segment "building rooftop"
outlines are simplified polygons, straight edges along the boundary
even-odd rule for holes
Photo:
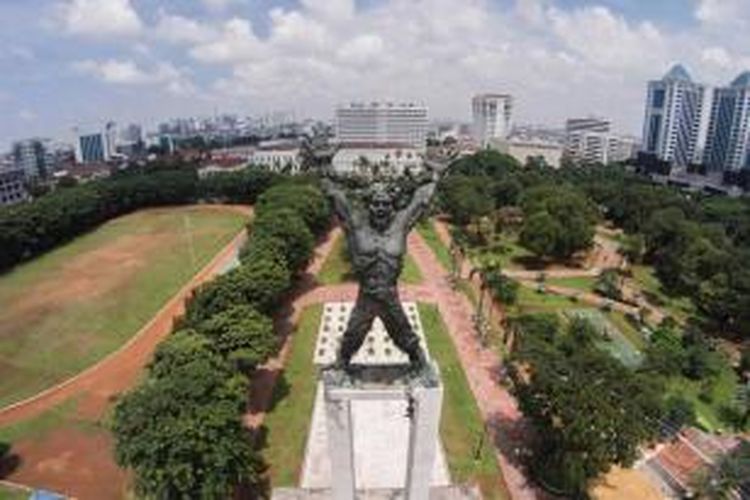
[[[666,73],[663,79],[666,80],[680,81],[693,82],[689,74],[684,66],[680,64],[676,64]]]
[[[736,77],[731,84],[732,87],[750,87],[750,71],[745,71]]]

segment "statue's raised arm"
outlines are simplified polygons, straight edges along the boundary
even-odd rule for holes
[[[431,173],[431,179],[426,183],[416,189],[408,206],[403,210],[403,223],[407,231],[413,227],[429,205],[435,192],[438,183],[447,170],[447,164],[443,164],[426,160],[425,165]]]
[[[346,227],[351,227],[356,221],[356,213],[351,202],[347,196],[345,191],[330,178],[325,177],[321,181],[321,185],[326,195],[333,201],[334,209],[342,223]]]

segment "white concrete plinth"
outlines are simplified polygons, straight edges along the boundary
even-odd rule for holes
[[[408,386],[402,383],[376,384],[365,384],[355,387],[341,386],[324,378],[323,386],[328,450],[331,466],[330,483],[333,500],[354,500],[356,491],[380,488],[403,488],[407,500],[427,500],[435,479],[442,479],[446,485],[449,481],[444,459],[438,462],[438,431],[443,388],[441,384],[413,384]],[[394,415],[402,430],[401,436],[395,436],[386,428],[378,429],[378,425],[393,423]],[[388,418],[380,412],[390,407],[401,411]],[[356,453],[358,440],[367,443],[365,452]],[[434,478],[436,465],[441,469],[439,478]],[[367,476],[368,481],[357,481]],[[411,409],[408,402],[411,398]]]

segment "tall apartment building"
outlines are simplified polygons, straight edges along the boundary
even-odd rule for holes
[[[698,145],[705,92],[705,86],[693,81],[683,66],[675,64],[661,80],[649,81],[648,86],[643,133],[643,151],[654,155],[663,161],[667,161],[676,166],[683,167],[697,161]]]
[[[411,103],[373,102],[371,103],[351,103],[345,106],[339,106],[336,110],[336,135],[338,143],[371,143],[375,144],[396,143],[422,149],[426,147],[426,137],[428,125],[428,108],[422,105]]]
[[[473,97],[472,102],[472,106],[473,126],[472,131],[475,141],[482,147],[487,147],[492,139],[496,139],[505,140],[510,135],[512,128],[512,121],[513,99],[511,95],[505,94],[480,94]]]
[[[12,146],[12,155],[15,168],[23,172],[24,176],[29,179],[45,178],[52,173],[54,166],[54,160],[50,147],[50,141],[47,139],[34,138],[15,142]]]
[[[28,199],[28,195],[25,189],[25,172],[21,169],[13,168],[8,170],[0,168],[0,206],[14,204]]]
[[[742,169],[750,169],[750,70],[741,74],[728,86],[714,89],[705,150],[703,161],[710,171],[734,171]]]

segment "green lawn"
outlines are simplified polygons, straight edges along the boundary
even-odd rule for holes
[[[0,484],[0,500],[28,500],[30,496],[31,492],[9,487],[4,485]]]
[[[549,285],[557,286],[589,292],[593,291],[597,278],[585,276],[583,277],[552,278],[546,278],[545,283]]]
[[[561,312],[567,309],[579,309],[585,305],[570,298],[550,293],[540,293],[535,289],[527,286],[521,285],[518,291],[518,299],[513,309],[522,314],[528,313],[547,312]]]
[[[638,283],[649,300],[651,302],[678,321],[683,323],[691,316],[696,314],[696,309],[691,300],[687,297],[670,297],[664,291],[658,278],[655,274],[653,267],[641,265],[632,266],[633,279]]]
[[[329,285],[338,284],[349,281],[355,281],[350,265],[344,238],[340,236],[334,243],[332,250],[322,267],[316,278],[319,283],[325,285]],[[411,256],[407,253],[404,259],[404,264],[400,278],[400,282],[406,284],[417,284],[423,282],[423,277],[419,269]]]
[[[668,395],[674,394],[679,395],[692,402],[696,412],[698,423],[707,430],[711,432],[717,432],[730,430],[730,425],[723,421],[722,412],[723,408],[731,406],[737,386],[737,377],[730,365],[725,362],[720,373],[706,391],[701,388],[701,381],[696,381],[683,377],[675,377],[669,380],[667,391]],[[703,391],[710,397],[706,400],[700,397]]]
[[[0,276],[0,369],[0,407],[32,395],[81,371],[115,350],[129,339],[201,268],[242,229],[247,217],[230,210],[207,206],[189,206],[144,210],[115,219],[57,249]]]
[[[440,433],[452,479],[456,483],[477,483],[480,487],[484,499],[509,498],[490,438],[486,436],[482,419],[450,336],[435,305],[419,304],[419,310],[431,355],[440,367],[445,390],[441,416]]]
[[[265,417],[264,424],[267,430],[267,444],[263,452],[264,457],[270,465],[271,485],[275,487],[297,486],[304,457],[306,441],[314,404],[317,382],[317,374],[313,361],[313,356],[318,328],[322,314],[322,305],[315,305],[304,310],[297,328],[293,335],[290,353],[281,376],[277,381],[274,392],[274,407]]]
[[[417,226],[417,230],[430,248],[440,263],[446,271],[450,271],[452,267],[452,261],[449,250],[441,240],[436,230],[432,219],[423,219]]]
[[[621,311],[614,311],[602,312],[616,328],[639,350],[643,351],[647,347],[647,342],[641,333]]]

